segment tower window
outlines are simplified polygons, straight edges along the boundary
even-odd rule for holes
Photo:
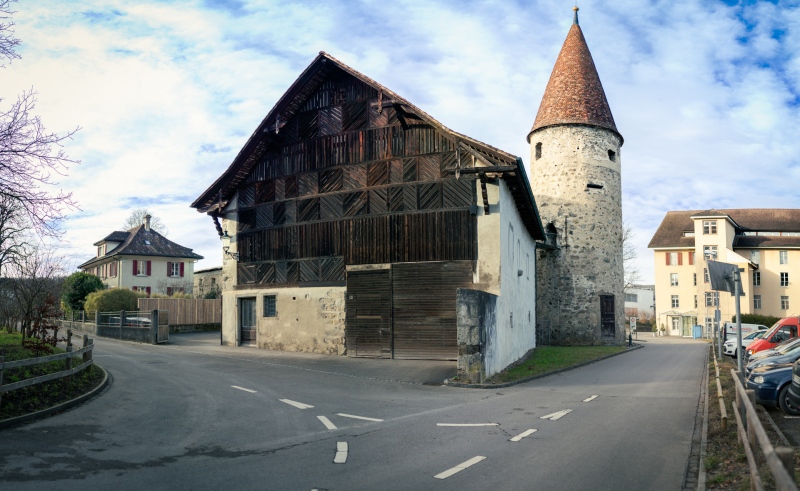
[[[612,150],[608,150],[608,156],[610,161],[615,162],[616,160],[616,153]]]
[[[535,147],[535,159],[537,160],[541,158],[542,154],[542,143],[540,142],[538,142]]]
[[[603,185],[601,184],[592,183],[588,183],[586,187],[588,188],[586,189],[603,189]]]

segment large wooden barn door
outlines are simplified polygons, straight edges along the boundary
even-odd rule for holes
[[[402,263],[392,265],[392,274],[394,337],[393,336],[394,358],[401,359],[423,359],[456,360],[458,355],[456,315],[456,289],[460,287],[469,287],[472,283],[472,261],[447,261],[442,262]]]
[[[355,357],[391,358],[392,327],[391,316],[392,312],[391,303],[391,277],[389,269],[364,271],[352,271],[347,273],[346,326],[345,336],[348,356]]]

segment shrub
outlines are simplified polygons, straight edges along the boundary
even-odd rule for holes
[[[117,311],[138,311],[138,299],[146,297],[146,294],[137,292],[122,288],[111,288],[113,289],[99,291],[91,293],[87,298],[85,304],[85,310],[90,311],[112,312]]]
[[[770,327],[781,319],[778,317],[772,316],[768,316],[756,314],[741,314],[741,322],[744,324],[760,324]],[[732,318],[731,322],[736,322],[735,314]]]
[[[85,310],[85,301],[88,295],[93,292],[103,290],[105,286],[100,278],[92,274],[84,272],[76,272],[67,277],[64,282],[61,300],[65,310]]]

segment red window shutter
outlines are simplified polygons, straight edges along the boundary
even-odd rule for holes
[[[689,265],[693,265],[694,263],[694,251],[691,251],[687,254],[689,254],[688,258],[689,262]]]
[[[167,294],[168,296],[172,296],[173,292],[173,288],[171,287],[167,287]]]
[[[149,260],[147,261],[146,262],[146,275],[149,276],[151,275],[151,261]]]
[[[137,260],[133,260],[133,275],[137,275],[138,271],[138,262]],[[667,264],[669,264],[668,262]]]
[[[682,252],[678,252],[678,265],[682,265]]]
[[[138,289],[136,286],[133,286],[132,285],[131,290],[135,292],[139,290]]]
[[[184,277],[184,264],[185,263],[181,262],[179,267],[180,271],[180,277]]]
[[[148,286],[147,288],[146,286],[146,293],[147,297],[150,297],[151,289],[152,288]],[[149,264],[149,261],[148,262]]]
[[[670,254],[668,251],[666,254],[665,252],[666,260],[666,265],[669,266],[670,264]]]
[[[167,262],[167,275],[169,278],[172,274],[172,262]]]

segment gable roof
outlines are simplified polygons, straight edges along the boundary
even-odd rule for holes
[[[723,217],[732,222],[738,232],[776,231],[787,232],[800,232],[800,209],[729,209],[719,210],[695,210],[673,211],[668,212],[648,245],[649,248],[694,247],[694,237],[684,237],[684,232],[694,232],[694,218],[705,217]],[[750,236],[738,235],[734,238],[733,247],[738,248],[756,247],[760,248],[771,247],[800,247],[800,237],[782,236]]]
[[[602,127],[611,130],[622,138],[618,131],[591,54],[577,19],[577,7],[575,7],[575,15],[573,24],[568,33],[552,72],[533,125],[528,137],[528,142],[533,132],[546,127],[568,124],[579,124]]]
[[[200,212],[212,214],[220,213],[234,195],[239,185],[246,180],[253,168],[266,151],[271,138],[299,109],[309,96],[315,92],[327,77],[335,71],[340,70],[379,92],[384,104],[389,104],[408,117],[420,120],[439,130],[457,144],[460,150],[476,157],[476,166],[487,167],[518,167],[515,171],[503,173],[503,177],[510,186],[513,196],[527,229],[535,240],[544,240],[544,232],[532,192],[521,160],[513,155],[448,128],[414,105],[394,92],[324,52],[320,52],[283,95],[255,130],[226,171],[190,205]]]
[[[192,259],[203,259],[203,256],[196,254],[190,249],[169,240],[154,230],[146,230],[144,225],[140,225],[126,232],[118,231],[113,232],[103,240],[121,241],[121,244],[102,256],[93,258],[78,266],[81,269],[115,256],[146,256],[169,257]],[[99,241],[96,245],[104,241]]]

